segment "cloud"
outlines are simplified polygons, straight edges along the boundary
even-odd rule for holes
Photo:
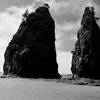
[[[94,0],[92,1],[98,5],[100,5],[100,0]]]
[[[18,28],[19,22],[19,18],[18,20],[15,16],[8,14],[10,13],[5,12],[4,13],[0,13],[0,38],[3,38],[10,37],[15,33],[17,28]]]
[[[72,55],[70,52],[67,52],[57,51],[57,59],[59,67],[58,66],[59,70],[58,68],[60,74],[67,74],[65,73],[70,74],[71,74],[71,69],[70,71],[71,67],[71,63]]]
[[[57,50],[66,51],[70,52],[74,47],[74,44],[77,39],[76,34],[79,28],[79,22],[75,23],[70,23],[63,26],[56,25],[56,42]]]

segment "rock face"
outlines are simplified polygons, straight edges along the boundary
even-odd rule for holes
[[[4,75],[9,75],[7,74],[23,77],[43,78],[60,78],[60,76],[58,72],[58,65],[56,61],[55,41],[55,23],[50,14],[49,9],[43,6],[37,8],[35,12],[30,13],[22,22],[16,34],[14,35],[7,48],[4,56],[5,58],[4,67],[3,65]]]
[[[71,52],[73,53],[72,61],[72,65],[71,69],[73,74],[73,78],[80,77],[92,78],[96,78],[99,79],[100,77],[100,66],[99,68],[100,60],[100,29],[97,23],[96,22],[98,18],[96,17],[95,16],[94,8],[92,7],[86,7],[82,18],[81,25],[81,26],[77,34],[78,41],[77,39],[75,46],[75,50]]]

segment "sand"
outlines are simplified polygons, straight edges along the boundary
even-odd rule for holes
[[[100,100],[100,87],[98,86],[79,85],[75,85],[65,82],[58,82],[54,80],[50,80],[36,79],[29,79],[13,78],[0,78],[0,100]]]

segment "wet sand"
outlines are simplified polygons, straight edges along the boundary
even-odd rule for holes
[[[95,86],[83,85],[79,85],[71,84],[70,82],[66,81],[67,82],[62,82],[57,80],[53,80],[37,79],[29,79],[13,78],[0,78],[0,100],[100,100],[100,86]]]

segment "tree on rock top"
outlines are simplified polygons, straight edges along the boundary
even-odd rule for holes
[[[26,18],[27,18],[29,14],[29,10],[27,8],[25,12],[22,16],[23,16],[22,20],[26,20]]]

